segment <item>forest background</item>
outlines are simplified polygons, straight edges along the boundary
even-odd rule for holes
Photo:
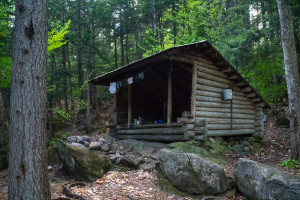
[[[203,40],[208,40],[260,93],[269,104],[283,103],[287,105],[286,80],[285,82],[282,48],[280,38],[280,25],[276,0],[209,0],[205,1],[193,0],[49,0],[49,26],[47,74],[48,120],[48,129],[51,136],[54,131],[52,126],[53,114],[60,116],[67,120],[71,120],[81,110],[86,108],[87,80],[105,73],[134,61],[171,47]],[[12,43],[15,2],[11,0],[0,0],[0,97],[6,114],[4,118],[8,119],[9,95],[11,80],[12,50]],[[108,101],[112,98],[107,88],[91,86],[91,100],[94,111],[99,112],[101,103]],[[293,15],[297,52],[299,61],[300,49],[300,2],[296,0],[290,0]],[[3,134],[0,139],[1,143],[7,140]],[[1,123],[8,120],[0,119]]]

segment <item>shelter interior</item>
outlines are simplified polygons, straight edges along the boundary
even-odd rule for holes
[[[169,71],[171,71],[172,77],[172,115],[171,122],[176,122],[178,118],[182,116],[182,112],[186,111],[190,112],[191,106],[191,95],[192,65],[190,64],[167,60],[161,60],[160,62],[152,64],[143,71],[145,77],[141,80],[134,80],[132,84],[125,87],[121,87],[116,94],[116,100],[117,120],[119,126],[128,126],[128,100],[130,94],[128,92],[129,87],[131,87],[131,118],[130,123],[133,123],[134,119],[141,119],[142,124],[165,123],[167,122],[167,111],[168,91]]]

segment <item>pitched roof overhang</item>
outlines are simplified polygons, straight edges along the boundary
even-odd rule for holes
[[[261,96],[241,75],[207,40],[201,41],[189,44],[172,47],[170,48],[145,58],[140,59],[136,61],[102,75],[94,78],[88,81],[90,84],[97,85],[104,85],[108,86],[110,82],[119,81],[143,71],[149,67],[154,66],[151,64],[158,62],[162,60],[169,60],[171,55],[175,55],[181,52],[186,52],[188,51],[204,55],[207,59],[213,61],[213,64],[221,68],[228,69],[229,67],[230,71],[231,77],[236,77],[239,81],[239,83],[243,84],[243,87],[250,87],[252,92],[254,92],[256,97],[261,99],[255,103],[264,102],[265,104],[265,108],[271,107],[264,100]]]

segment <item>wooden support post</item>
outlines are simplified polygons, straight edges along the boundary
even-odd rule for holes
[[[130,83],[128,86],[128,127],[129,127],[132,120],[132,86]]]
[[[168,73],[168,100],[167,115],[167,122],[168,124],[172,122],[172,73],[171,68],[170,66]]]
[[[197,77],[197,64],[195,61],[193,65],[192,79],[191,96],[191,116],[194,117],[195,117],[196,101],[196,93]]]
[[[113,112],[114,112],[113,116],[114,120],[113,118],[114,124],[114,129],[116,127],[117,123],[117,91],[114,95],[114,107]]]

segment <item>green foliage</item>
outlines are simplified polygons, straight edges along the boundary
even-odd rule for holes
[[[280,101],[280,99],[286,95],[286,82],[284,78],[284,67],[282,63],[280,58],[277,57],[275,64],[269,59],[264,60],[260,58],[257,62],[255,67],[250,67],[249,65],[239,70],[243,76],[247,79],[254,88],[258,88],[259,92],[266,101],[270,104]]]
[[[64,140],[68,137],[69,132],[64,133],[60,131],[56,134],[58,134],[58,137],[51,138],[51,141],[49,143],[50,145],[54,145],[56,143],[57,139]]]
[[[294,160],[288,159],[290,160],[285,160],[280,164],[277,165],[282,166],[288,168],[293,168],[294,169],[299,167],[300,163],[300,162],[296,161],[298,160]]]
[[[10,57],[0,57],[0,88],[6,88],[10,86],[11,80],[11,72],[12,58]]]
[[[70,19],[67,23],[66,22],[62,28],[59,24],[48,33],[48,53],[49,53],[67,43],[67,40],[65,40],[65,35],[70,31],[68,30],[70,26],[71,21]]]

